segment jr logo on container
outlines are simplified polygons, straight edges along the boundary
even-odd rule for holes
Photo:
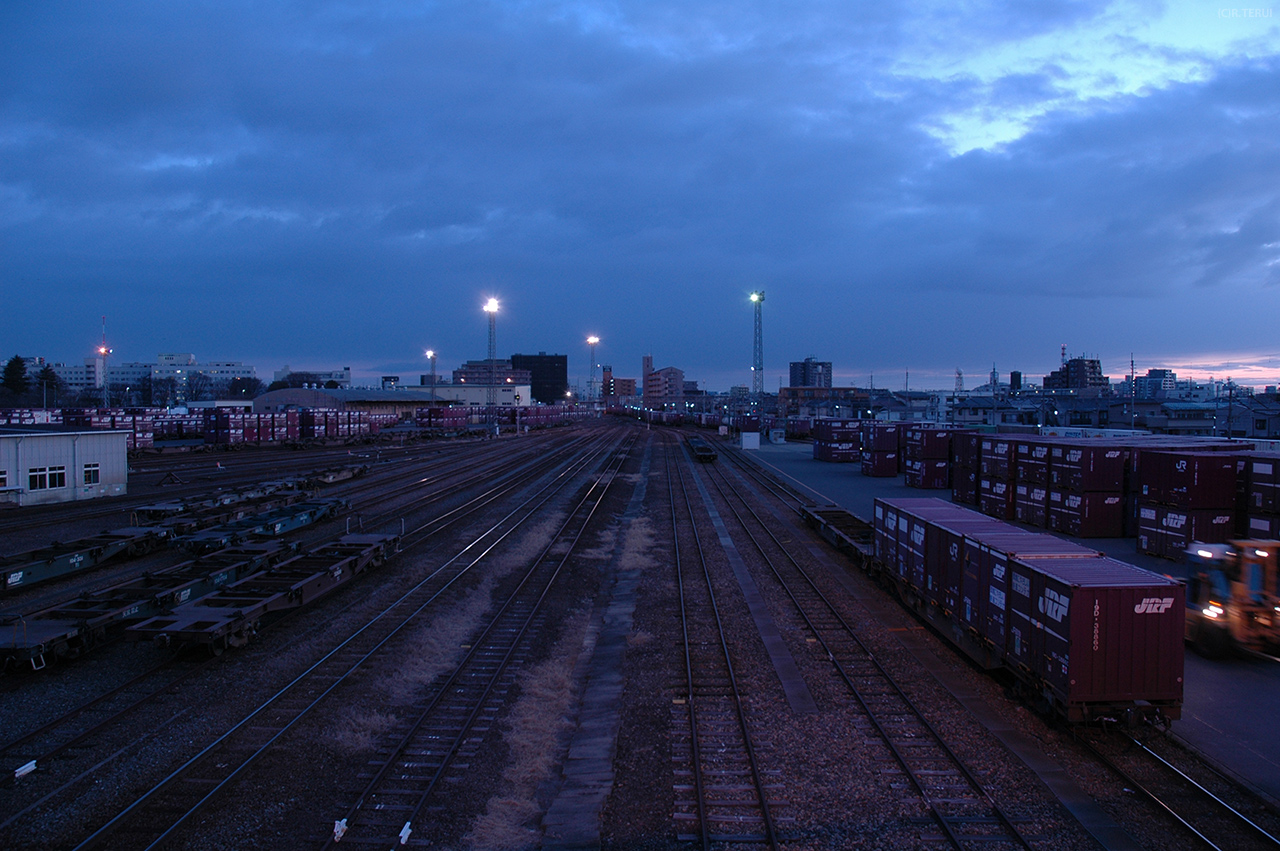
[[[1164,598],[1145,598],[1133,608],[1136,614],[1157,614],[1164,613],[1173,605],[1174,599],[1166,597]]]
[[[1063,595],[1051,589],[1046,589],[1043,595],[1038,602],[1039,611],[1052,620],[1060,623],[1066,615],[1069,607],[1069,600]]]

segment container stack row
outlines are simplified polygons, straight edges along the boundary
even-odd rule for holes
[[[1140,499],[1138,503],[1138,548],[1150,554],[1180,560],[1191,542],[1222,543],[1234,537],[1238,481],[1238,460],[1236,454],[1223,452],[1143,451],[1136,455],[1135,479]]]
[[[957,433],[955,429],[938,428],[921,425],[914,425],[906,428],[904,453],[905,485],[920,489],[946,489],[951,487],[951,471],[952,443]]]
[[[1006,435],[988,435],[982,437],[979,443],[977,490],[977,506],[982,513],[999,520],[1011,520],[1015,518],[1014,510],[1016,490],[1016,483],[1013,439]]]
[[[863,476],[878,477],[895,477],[901,472],[902,452],[906,437],[906,427],[900,424],[874,421],[861,421],[860,431],[861,439],[861,472]]]
[[[813,458],[820,461],[845,463],[862,461],[862,447],[859,420],[854,419],[820,418],[814,420],[812,425],[813,445]]]

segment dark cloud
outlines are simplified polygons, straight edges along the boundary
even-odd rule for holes
[[[1204,298],[1260,299],[1273,308],[1277,234],[1277,64],[1271,59],[1220,65],[1205,79],[1105,101],[1072,101],[1067,73],[1053,65],[983,83],[965,75],[907,76],[893,69],[899,50],[921,51],[924,25],[942,25],[955,46],[1006,43],[1096,18],[1099,3],[988,3],[919,17],[884,5],[798,3],[781,17],[775,4],[258,4],[7,4],[0,12],[0,249],[6,258],[7,346],[60,359],[80,358],[107,312],[118,351],[138,360],[168,349],[253,361],[265,374],[282,364],[409,365],[426,345],[442,351],[441,367],[484,354],[483,297],[500,296],[499,349],[562,351],[584,364],[586,333],[602,335],[600,358],[633,375],[644,352],[722,387],[747,380],[751,339],[747,291],[765,287],[769,373],[811,353],[853,376],[903,368],[945,376],[958,364],[1053,365],[1058,341],[1097,351],[1166,350],[1171,335],[1203,348],[1228,330],[1227,320],[1204,322]],[[960,111],[1031,108],[1061,103],[1014,143],[957,155],[930,132]],[[53,299],[61,306],[55,326],[25,321]]]

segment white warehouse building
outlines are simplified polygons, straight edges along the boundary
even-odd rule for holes
[[[128,435],[126,431],[90,431],[72,432],[0,430],[0,500],[26,505],[38,505],[126,494],[128,468],[126,443]]]

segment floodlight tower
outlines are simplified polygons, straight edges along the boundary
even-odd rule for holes
[[[436,398],[436,363],[437,353],[433,350],[429,349],[425,351],[425,356],[429,359],[431,367],[431,390],[430,401],[433,406]]]
[[[586,341],[589,347],[590,358],[588,388],[588,401],[593,404],[595,400],[594,383],[594,374],[596,357],[595,353],[597,344],[601,341],[597,335],[590,335]]]
[[[109,407],[109,382],[107,372],[108,358],[114,352],[107,344],[105,332],[105,315],[102,318],[102,337],[100,345],[96,350],[98,356],[102,363],[103,397],[103,407]]]
[[[495,422],[495,409],[497,401],[496,362],[496,317],[499,307],[498,299],[490,297],[482,309],[488,314],[488,355],[489,379],[486,396],[486,402],[488,410],[488,417],[491,422]]]
[[[754,305],[754,339],[752,377],[752,390],[753,400],[758,403],[762,397],[764,389],[763,360],[762,307],[765,295],[763,291],[758,291],[750,293],[750,300]]]

